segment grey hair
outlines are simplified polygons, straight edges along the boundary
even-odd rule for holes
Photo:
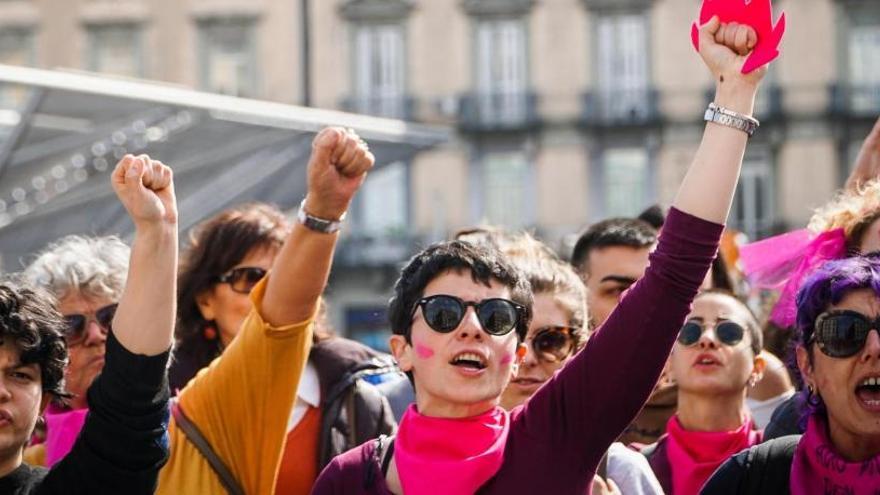
[[[50,292],[59,300],[72,293],[78,293],[90,299],[104,299],[116,302],[120,299],[126,282],[130,253],[130,248],[116,236],[96,237],[88,237],[72,235],[58,240],[39,253],[34,261],[22,272],[25,280]]]

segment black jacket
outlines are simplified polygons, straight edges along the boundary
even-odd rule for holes
[[[753,446],[734,455],[719,467],[701,490],[700,495],[789,495],[790,472],[795,452],[801,435],[787,435]]]
[[[88,390],[89,413],[80,434],[69,453],[49,470],[23,465],[0,479],[0,495],[82,494],[123,493],[127,495],[152,494],[155,490],[159,471],[169,456],[167,430],[169,415],[168,403],[169,397],[166,373],[169,352],[150,357],[132,354],[119,343],[111,332],[107,341],[105,366]]]
[[[319,436],[318,467],[322,470],[332,458],[365,442],[395,431],[396,425],[391,409],[387,401],[373,385],[367,382],[365,378],[393,372],[397,369],[390,357],[354,341],[341,338],[333,338],[315,343],[308,358],[317,371],[321,392],[321,424]]]

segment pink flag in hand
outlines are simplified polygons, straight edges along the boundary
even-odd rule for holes
[[[753,51],[746,61],[742,69],[742,73],[748,73],[770,62],[779,55],[778,48],[785,29],[785,17],[783,13],[774,27],[771,0],[703,0],[699,21],[699,25],[703,25],[710,20],[713,16],[717,15],[722,23],[734,22],[751,26],[757,32],[757,43]],[[691,33],[693,45],[699,52],[699,42],[698,24],[694,22]]]

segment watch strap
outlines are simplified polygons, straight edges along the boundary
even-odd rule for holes
[[[297,217],[298,222],[307,228],[316,232],[330,234],[338,232],[341,228],[342,222],[346,216],[345,213],[337,220],[331,220],[325,219],[311,215],[305,211],[305,198],[301,203],[298,210]]]
[[[752,117],[738,113],[717,105],[714,103],[710,103],[704,115],[704,120],[736,129],[745,132],[749,137],[753,136],[760,124],[758,120]]]

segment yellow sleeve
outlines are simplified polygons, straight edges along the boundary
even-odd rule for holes
[[[23,462],[32,466],[39,466],[46,467],[46,453],[45,444],[37,444],[25,448],[23,455]]]
[[[259,316],[266,285],[265,278],[251,293],[254,308],[243,324],[241,331],[224,353],[199,373],[179,394],[179,402],[186,415],[200,430],[248,494],[267,494],[272,493],[287,431],[288,419],[294,403],[299,382],[311,347],[313,319],[281,327],[271,327]],[[172,421],[169,431],[171,444],[171,457],[160,475],[159,493],[185,493],[180,491],[220,486],[218,480],[194,447]]]

